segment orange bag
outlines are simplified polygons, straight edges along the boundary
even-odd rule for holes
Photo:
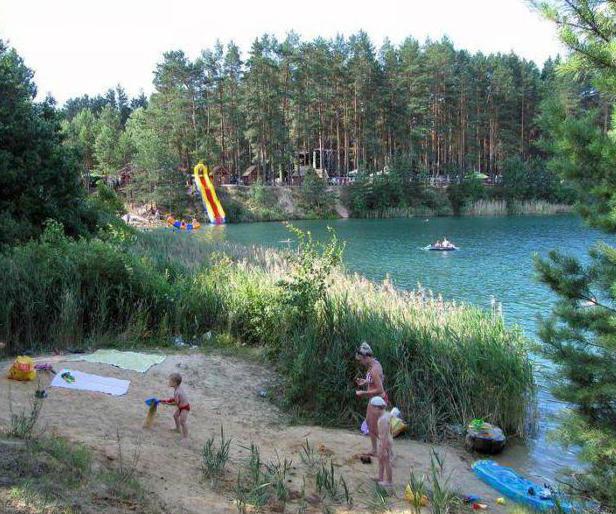
[[[8,378],[13,380],[26,381],[30,381],[36,379],[36,371],[34,367],[33,359],[27,356],[18,356],[13,363],[9,369]]]

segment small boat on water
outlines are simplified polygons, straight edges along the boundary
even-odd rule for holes
[[[445,251],[443,252],[450,251],[454,251],[459,249],[459,248],[453,245],[452,245],[445,247],[434,245],[430,245],[427,250],[434,251]]]
[[[443,240],[435,242],[427,247],[426,248],[431,251],[445,251],[443,252],[459,250],[459,248],[445,238]]]

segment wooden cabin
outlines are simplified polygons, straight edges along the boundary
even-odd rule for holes
[[[246,169],[242,175],[241,180],[244,185],[251,185],[255,183],[262,177],[262,173],[260,165],[251,165]]]
[[[215,186],[219,186],[223,185],[230,184],[231,175],[229,170],[226,166],[220,165],[215,165],[212,169],[210,174]]]

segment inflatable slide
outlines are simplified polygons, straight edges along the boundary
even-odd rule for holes
[[[194,176],[196,184],[198,188],[205,208],[209,217],[210,223],[218,225],[225,223],[225,213],[215,191],[212,181],[209,175],[208,167],[201,163],[200,163],[194,167]]]

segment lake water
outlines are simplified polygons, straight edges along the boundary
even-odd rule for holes
[[[614,239],[587,228],[576,216],[520,216],[516,217],[455,217],[423,219],[356,220],[303,221],[294,223],[298,228],[311,231],[316,239],[328,238],[327,227],[331,226],[346,245],[344,260],[347,268],[379,282],[388,276],[398,288],[414,289],[419,283],[448,299],[460,300],[490,309],[492,296],[502,303],[505,321],[522,327],[527,336],[536,338],[538,315],[549,315],[554,299],[550,291],[534,279],[532,257],[534,253],[545,255],[553,248],[587,260],[586,250],[600,239],[614,244]],[[575,452],[564,450],[545,437],[557,421],[554,416],[564,407],[552,397],[546,387],[549,369],[547,363],[535,357],[539,386],[539,429],[535,438],[524,445],[519,445],[505,452],[498,460],[536,478],[553,479],[560,466],[575,466]],[[214,237],[249,245],[256,244],[285,249],[290,235],[284,225],[279,223],[257,223],[212,227]],[[445,236],[461,248],[456,252],[431,252],[421,249],[428,244]]]

